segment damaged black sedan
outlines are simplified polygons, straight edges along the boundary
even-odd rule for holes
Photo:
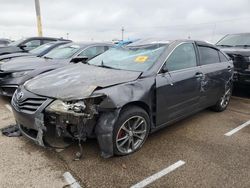
[[[213,45],[203,42],[187,40],[178,40],[173,42],[165,41],[137,42],[124,48],[113,48],[84,64],[76,64],[67,66],[39,76],[29,81],[16,91],[12,99],[13,112],[17,123],[23,135],[42,146],[51,145],[48,138],[69,138],[78,140],[80,144],[88,138],[96,137],[103,157],[110,157],[114,155],[125,155],[133,153],[141,148],[149,134],[166,126],[209,107],[216,111],[222,111],[226,109],[230,99],[232,88],[233,65],[228,59],[226,55]]]

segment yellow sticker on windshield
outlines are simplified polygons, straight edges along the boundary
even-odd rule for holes
[[[136,56],[135,62],[140,63],[144,63],[148,58],[148,56],[138,56],[137,58]]]

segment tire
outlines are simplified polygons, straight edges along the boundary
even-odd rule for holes
[[[113,135],[113,142],[114,154],[122,156],[127,155],[133,153],[137,151],[141,148],[148,136],[150,128],[150,121],[149,116],[146,111],[139,107],[135,106],[130,106],[122,110],[118,119],[115,125]]]
[[[226,110],[227,107],[230,101],[232,93],[232,86],[230,86],[226,88],[223,94],[214,106],[211,107],[212,110],[217,112],[221,112],[225,110]]]

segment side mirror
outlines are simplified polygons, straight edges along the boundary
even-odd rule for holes
[[[89,58],[85,56],[81,57],[79,56],[74,58],[70,61],[74,63],[83,62],[83,63],[87,61]]]
[[[166,65],[164,65],[161,70],[161,73],[167,73],[168,71],[168,67],[167,69]]]
[[[27,46],[24,44],[23,44],[19,46],[22,50],[26,50],[25,49]]]

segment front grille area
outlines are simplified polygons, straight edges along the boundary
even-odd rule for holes
[[[243,70],[248,69],[248,67],[250,64],[248,57],[245,57],[240,55],[236,55],[230,54],[232,55],[228,55],[232,58],[234,66],[234,68],[237,70]]]
[[[32,113],[36,112],[43,103],[48,99],[46,98],[41,97],[33,98],[27,98],[21,101],[17,99],[17,95],[15,94],[13,97],[13,101],[12,103],[15,109],[22,112],[28,113]]]

